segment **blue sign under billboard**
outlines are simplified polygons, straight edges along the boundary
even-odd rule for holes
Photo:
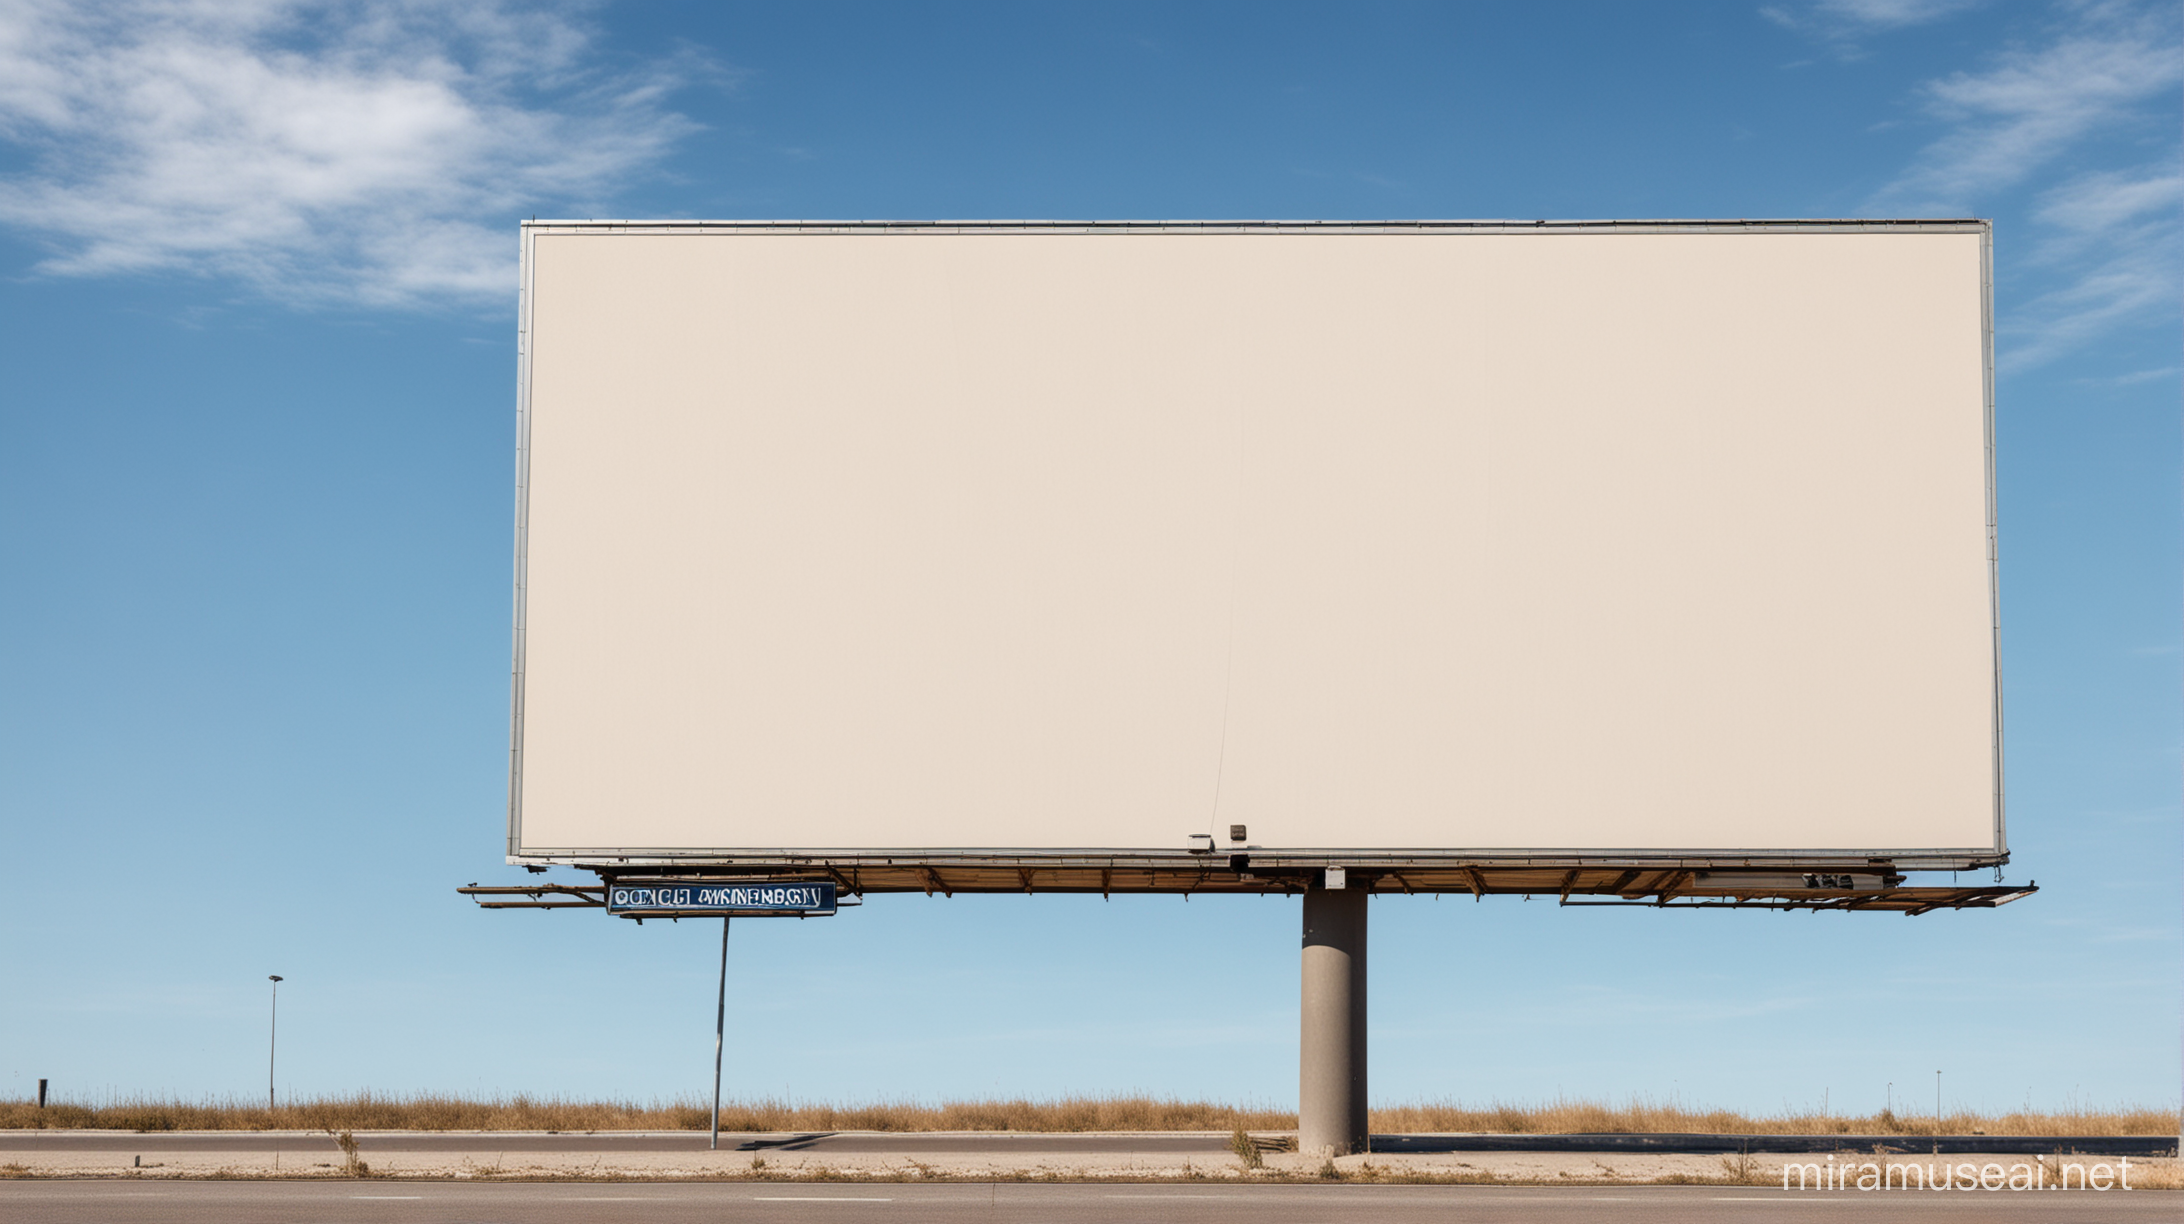
[[[624,916],[787,916],[832,915],[837,909],[837,886],[831,882],[652,882],[612,884],[607,890],[607,906],[609,913]]]

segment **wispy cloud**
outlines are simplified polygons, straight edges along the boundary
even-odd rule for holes
[[[1964,213],[1985,193],[2024,182],[2093,132],[2136,118],[2139,105],[2170,91],[2184,76],[2184,60],[2173,40],[2144,22],[2129,22],[2118,28],[2067,35],[2041,48],[2011,53],[1987,72],[1955,74],[1928,84],[1923,91],[1928,110],[1949,125],[1947,133],[1924,150],[1916,162],[1874,197],[1881,208],[1924,213]]]
[[[2114,2],[2065,4],[2043,39],[2001,54],[1980,70],[1959,72],[1925,83],[1917,93],[1917,106],[1942,133],[1865,203],[1867,214],[1902,216],[1994,215],[2021,206],[2029,221],[2012,249],[2013,259],[2043,275],[2024,283],[2030,294],[2010,304],[2002,321],[2004,368],[2024,369],[2049,361],[2121,326],[2170,316],[2184,263],[2177,219],[2184,183],[2176,168],[2173,106],[2184,68],[2173,10],[2166,7]],[[2028,188],[2035,193],[2028,202],[2015,194]]]
[[[2002,355],[2006,369],[2025,369],[2045,363],[2116,327],[2143,320],[2172,318],[2184,279],[2184,233],[2179,230],[2178,213],[2184,206],[2184,176],[2169,167],[2144,167],[2130,171],[2090,172],[2070,179],[2040,196],[2034,216],[2048,228],[2026,254],[2029,264],[2052,267],[2068,279],[2017,304],[2003,322],[2010,342]]]
[[[2074,234],[2097,234],[2125,226],[2137,226],[2153,220],[2165,220],[2184,203],[2184,173],[2173,167],[2156,167],[2133,172],[2105,172],[2085,175],[2045,194],[2037,211],[2039,219]]]
[[[1928,23],[1978,6],[1984,0],[1819,0],[1802,11],[1811,19],[1829,21],[1871,30],[1884,30]]]
[[[1782,26],[1814,37],[1831,46],[1837,54],[1851,59],[1863,53],[1858,40],[1865,36],[1938,21],[1980,6],[1985,0],[1818,0],[1808,4],[1777,4],[1761,8],[1762,15]]]
[[[125,0],[92,6],[53,0],[0,0],[0,137],[29,153],[29,170],[0,183],[0,221],[36,236],[51,251],[40,272],[76,277],[161,270],[235,279],[282,300],[397,305],[507,298],[514,286],[513,218],[532,208],[596,202],[660,160],[694,125],[667,107],[667,96],[697,65],[650,65],[610,74],[588,64],[589,32],[567,9],[518,11],[497,0]]]

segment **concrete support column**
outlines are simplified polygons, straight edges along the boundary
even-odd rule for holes
[[[1300,1152],[1307,1155],[1344,1155],[1367,1151],[1367,890],[1360,888],[1329,889],[1315,884],[1304,894],[1300,1042]]]

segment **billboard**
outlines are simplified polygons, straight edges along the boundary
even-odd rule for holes
[[[2004,861],[1996,625],[1987,224],[1978,221],[1842,222],[1005,223],[535,222],[523,226],[516,644],[509,847],[512,862],[1001,871],[1069,864],[1164,887],[1214,851],[1265,864],[1973,867]]]

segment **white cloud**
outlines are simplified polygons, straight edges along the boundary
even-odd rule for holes
[[[2142,27],[2069,35],[2039,49],[2012,53],[1984,73],[1958,73],[1924,87],[1929,110],[1952,125],[1946,134],[1923,151],[1915,164],[1876,195],[1875,204],[1881,211],[1963,215],[1983,193],[2020,183],[2093,131],[2134,116],[2138,105],[2172,90],[2184,76],[2184,58],[2172,41]]]
[[[1817,0],[1809,5],[1773,5],[1760,8],[1762,15],[1782,26],[1815,37],[1831,45],[1837,55],[1850,59],[1863,54],[1857,42],[1859,37],[1938,21],[1980,6],[1985,0]]]
[[[2123,326],[2147,320],[2172,320],[2179,283],[2176,245],[2172,240],[2159,252],[2130,252],[2118,255],[2080,272],[2060,288],[2036,295],[2012,309],[2000,323],[2004,348],[1999,359],[2005,371],[2034,368],[2083,345],[2097,336]]]
[[[2154,220],[2168,221],[2184,203],[2184,174],[2172,166],[2147,167],[2135,172],[2104,172],[2084,175],[2044,194],[2034,214],[2042,221],[2073,233],[2098,234]]]
[[[694,125],[664,106],[677,74],[656,66],[613,77],[586,66],[587,32],[563,9],[520,11],[494,0],[121,0],[98,7],[49,0],[0,0],[0,137],[30,152],[32,169],[0,184],[0,221],[33,234],[52,250],[41,271],[72,276],[167,270],[239,279],[276,298],[384,305],[510,298],[514,286],[514,219],[531,208],[596,202],[660,160]]]
[[[1821,0],[1812,7],[1817,16],[1871,29],[1892,29],[1936,21],[1976,6],[1981,0]]]
[[[2028,226],[2004,222],[1997,241],[2008,260],[2034,274],[2015,281],[2027,295],[2009,304],[2000,324],[2003,367],[2018,370],[2042,364],[2114,330],[2173,317],[2184,260],[2177,210],[2184,201],[2184,176],[2177,172],[2172,103],[2184,73],[2173,16],[2168,10],[2126,3],[2068,4],[2044,41],[2007,52],[1981,71],[1959,72],[1929,82],[1919,90],[1920,105],[1944,130],[1914,161],[1866,202],[1867,214],[1898,216],[1996,216],[2020,200],[2012,194],[2045,179],[2053,182],[2030,200]]]

